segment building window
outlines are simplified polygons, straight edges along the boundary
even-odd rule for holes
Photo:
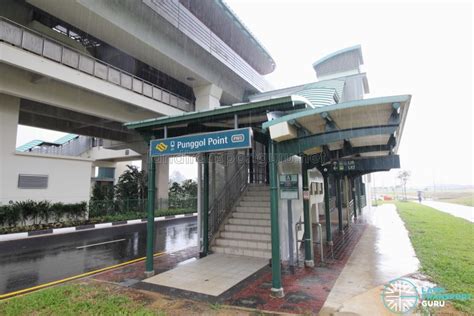
[[[44,189],[48,188],[48,175],[33,175],[19,174],[18,181],[18,188],[23,189]]]

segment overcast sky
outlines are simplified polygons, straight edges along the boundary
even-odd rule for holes
[[[403,169],[411,171],[410,185],[455,184],[473,184],[472,37],[472,6],[469,2],[459,3],[429,3],[399,2],[395,4],[379,3],[345,3],[334,1],[291,1],[225,0],[272,55],[277,65],[275,72],[266,76],[276,89],[317,80],[311,66],[314,61],[336,50],[357,44],[361,44],[365,64],[362,69],[367,72],[371,92],[367,97],[404,94],[412,94],[412,100],[399,152]],[[22,127],[18,136],[18,145],[35,137],[53,141],[63,134],[53,134]],[[375,177],[376,185],[393,185],[396,172],[380,174]],[[181,168],[189,173],[194,173],[194,168]]]

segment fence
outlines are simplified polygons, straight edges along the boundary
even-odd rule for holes
[[[128,200],[91,200],[89,204],[89,218],[111,215],[115,215],[135,213],[140,218],[145,218],[147,214],[147,199],[130,199]],[[157,199],[155,206],[155,215],[169,215],[183,211],[184,212],[197,212],[197,198],[191,197],[184,198]]]

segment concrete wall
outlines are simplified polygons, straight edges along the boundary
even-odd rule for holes
[[[2,180],[3,193],[0,199],[1,205],[12,201],[17,201],[30,199],[35,200],[48,200],[52,202],[58,202],[73,203],[77,202],[88,201],[90,196],[90,173],[92,161],[72,158],[63,156],[44,156],[37,154],[17,153],[12,155],[7,163],[7,169]],[[31,174],[48,175],[48,187],[45,189],[22,189],[18,188],[18,174]]]
[[[12,201],[31,199],[36,200],[49,200],[55,202],[64,202],[68,203],[85,201],[89,201],[90,183],[90,173],[92,161],[88,159],[80,159],[73,157],[44,155],[31,153],[19,153],[15,151],[18,118],[19,112],[19,99],[11,96],[0,94],[0,204],[4,204]],[[40,175],[48,175],[48,186],[44,189],[22,189],[18,188],[18,178],[19,174]]]

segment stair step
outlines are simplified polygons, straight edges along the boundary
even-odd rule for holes
[[[270,226],[270,220],[262,219],[248,219],[234,218],[230,218],[229,220],[229,224],[243,225],[256,226]]]
[[[233,232],[250,233],[254,233],[271,234],[271,228],[266,226],[258,226],[231,224],[225,224],[224,228],[226,232]]]
[[[242,239],[234,239],[220,238],[216,238],[215,242],[217,246],[231,247],[244,248],[249,248],[267,250],[271,250],[271,244],[270,242],[262,241],[246,240]]]
[[[227,231],[223,231],[219,234],[222,238],[233,239],[242,239],[246,240],[263,241],[271,241],[271,236],[270,234],[262,233],[255,233],[239,232]]]
[[[270,207],[253,207],[241,206],[237,206],[236,208],[236,212],[255,213],[266,213],[270,214]]]
[[[268,194],[267,196],[263,195],[256,195],[254,196],[250,195],[246,195],[242,197],[241,201],[258,201],[270,203],[270,197]]]
[[[233,212],[232,215],[233,218],[250,219],[261,219],[270,220],[270,213],[260,213],[242,212]]]
[[[261,196],[270,197],[270,191],[257,190],[253,190],[253,188],[250,188],[245,192],[245,196]]]
[[[250,185],[252,186],[248,186],[248,191],[257,191],[266,192],[270,192],[270,190],[269,186],[254,186]]]
[[[220,253],[234,255],[265,258],[271,258],[271,251],[269,250],[255,249],[251,248],[229,247],[217,246],[213,246],[212,249],[215,253]]]
[[[270,202],[264,201],[247,201],[244,200],[240,201],[238,206],[253,207],[270,207]]]

